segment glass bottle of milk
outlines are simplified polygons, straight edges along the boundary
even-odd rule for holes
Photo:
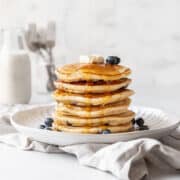
[[[29,57],[27,52],[23,47],[23,37],[21,32],[20,29],[12,28],[13,29],[9,29],[3,30],[3,43],[2,48],[0,52],[0,104],[24,104],[29,102],[31,97],[31,66]]]

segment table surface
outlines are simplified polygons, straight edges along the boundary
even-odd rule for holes
[[[0,143],[0,177],[4,180],[24,180],[24,178],[27,180],[37,179],[50,180],[48,179],[57,180],[70,180],[74,179],[99,180],[104,179],[109,180],[113,180],[118,179],[110,174],[91,168],[80,165],[74,156],[62,153],[63,154],[50,154],[38,152],[28,151],[23,151]],[[145,105],[151,104],[151,106],[159,107],[165,109],[168,107],[167,110],[170,112],[178,112],[177,104],[171,99],[168,100],[163,98],[155,101],[151,99],[148,95],[147,97],[137,97],[133,100],[136,104]],[[150,167],[150,179],[157,180],[180,180],[180,174],[175,171],[170,172],[161,170],[157,168]],[[47,103],[52,99],[46,95],[42,95],[35,97],[34,95],[32,103]],[[171,103],[171,106],[168,104]]]

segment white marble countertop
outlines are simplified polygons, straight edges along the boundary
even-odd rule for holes
[[[90,180],[99,180],[104,179],[109,180],[113,180],[118,179],[110,174],[91,168],[82,166],[77,162],[76,158],[70,155],[64,154],[49,154],[37,152],[29,151],[24,151],[11,147],[7,146],[3,144],[0,144],[0,172],[1,172],[0,176],[4,180],[11,180],[9,179],[18,180],[24,180],[24,177],[26,180],[39,179],[47,180],[51,179],[56,180],[62,179],[61,180],[83,179]],[[166,107],[172,112],[178,109],[171,101],[166,99],[163,102],[163,98],[159,99],[156,101],[148,96],[141,97],[141,98],[137,95],[134,100],[136,104],[144,105],[143,104],[152,106],[165,108]],[[150,179],[157,180],[180,180],[180,174],[174,171],[170,172],[164,171],[156,168],[150,167]],[[42,95],[40,96],[34,96],[32,103],[41,103],[39,102],[46,103],[52,100],[48,95]],[[171,102],[171,107],[169,104]]]

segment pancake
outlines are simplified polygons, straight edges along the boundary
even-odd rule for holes
[[[128,108],[130,104],[131,100],[130,99],[126,99],[117,103],[105,105],[103,106],[86,107],[73,105],[60,103],[57,104],[56,111],[58,113],[60,113],[64,115],[68,115],[81,117],[88,118],[101,117],[113,115],[119,114],[127,111]]]
[[[116,65],[100,64],[88,64],[78,63],[76,64],[72,64],[66,65],[56,70],[56,74],[58,78],[59,79],[64,82],[76,82],[85,80],[88,81],[95,81],[100,80],[107,81],[118,80],[122,78],[124,78],[131,74],[131,70],[128,68],[124,66],[120,65]]]
[[[59,89],[63,89],[65,91],[76,93],[101,93],[112,92],[117,90],[121,88],[127,87],[131,82],[131,80],[127,78],[124,78],[119,80],[113,81],[106,81],[88,82],[84,81],[78,82],[68,83],[60,81],[56,81],[55,84],[56,88]]]
[[[126,99],[130,96],[134,94],[135,93],[131,90],[127,89],[121,89],[119,90],[111,93],[97,94],[81,94],[69,93],[62,90],[56,90],[53,94],[53,96],[55,99],[57,101],[68,104],[74,104],[82,106],[91,106],[104,105],[121,101],[122,100]]]
[[[63,125],[58,125],[60,124],[53,123],[53,129],[59,131],[69,132],[74,133],[84,133],[89,134],[87,133],[94,134],[102,133],[103,130],[110,130],[111,133],[126,132],[130,131],[132,128],[133,127],[131,122],[129,123],[117,126],[107,126],[109,125],[104,126],[90,127],[86,126],[82,127],[75,127]]]
[[[116,126],[129,123],[131,122],[135,115],[135,113],[131,111],[126,111],[126,112],[119,114],[110,116],[94,118],[83,118],[75,116],[72,116],[64,115],[56,111],[54,115],[55,123],[59,125],[74,126],[82,127],[87,126],[93,127],[98,126],[105,125]]]
[[[57,102],[57,106],[56,106],[53,119],[54,119],[52,127],[53,130],[60,131],[76,133],[102,134],[104,130],[108,133],[128,132],[132,130],[133,125],[131,120],[135,117],[135,113],[127,109],[132,101],[128,98],[135,92],[127,88],[131,81],[132,80],[127,77],[131,74],[131,70],[127,67],[121,65],[115,64],[119,62],[114,62],[114,64],[104,64],[102,60],[96,59],[93,61],[88,61],[88,63],[79,63],[66,65],[62,67],[56,69],[57,79],[54,83],[57,88],[52,95]]]

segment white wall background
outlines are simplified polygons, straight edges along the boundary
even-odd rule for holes
[[[5,26],[24,25],[32,21],[42,24],[49,20],[56,20],[58,27],[58,38],[57,45],[55,52],[57,63],[67,63],[77,59],[80,54],[88,54],[119,55],[122,59],[122,63],[130,66],[133,70],[133,76],[134,81],[133,86],[137,93],[136,100],[138,103],[153,106],[169,107],[171,103],[178,103],[180,100],[180,15],[180,0],[0,0],[0,25]]]

